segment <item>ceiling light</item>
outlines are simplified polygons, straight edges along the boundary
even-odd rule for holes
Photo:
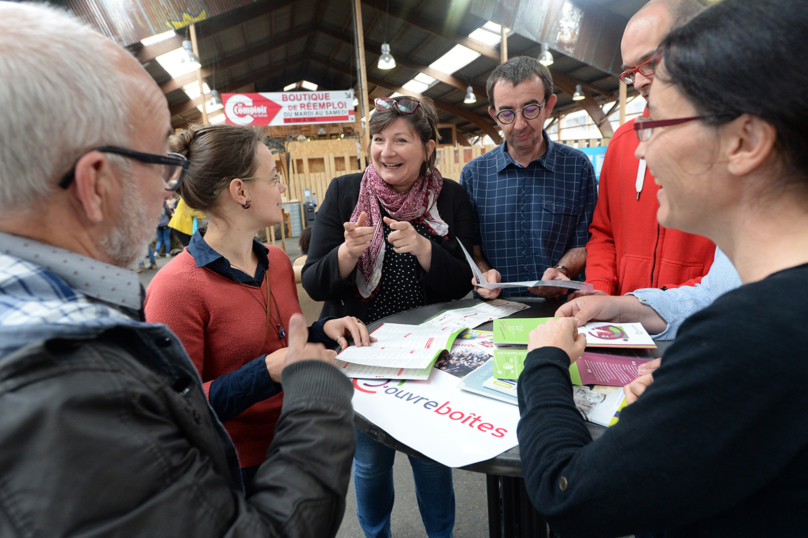
[[[211,93],[211,100],[210,102],[212,106],[221,106],[222,104],[220,94],[217,90],[213,89]]]
[[[201,66],[200,60],[196,55],[193,50],[192,42],[189,40],[185,40],[182,42],[182,46],[185,52],[184,56],[181,58],[180,63],[190,66],[193,66],[193,69],[199,69]]]
[[[396,63],[393,57],[390,52],[390,44],[384,43],[381,47],[381,55],[378,62],[378,68],[384,70],[388,70],[392,69],[396,67]]]
[[[576,90],[573,95],[572,98],[573,101],[580,101],[585,99],[585,97],[582,91],[582,86],[579,84],[576,85]]]
[[[543,65],[548,66],[554,63],[553,55],[549,52],[549,48],[547,44],[542,44],[541,48],[541,52],[537,60]]]
[[[466,96],[465,94],[464,103],[467,104],[472,104],[477,102],[476,97],[471,86],[468,86]]]

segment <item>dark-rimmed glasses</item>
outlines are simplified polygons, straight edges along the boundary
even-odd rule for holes
[[[530,104],[519,110],[514,110],[506,109],[502,110],[495,115],[498,121],[503,124],[509,124],[514,123],[517,113],[521,113],[525,120],[532,120],[538,118],[545,103],[543,102],[539,104]]]
[[[644,76],[649,77],[655,74],[655,69],[662,57],[661,54],[642,63],[637,67],[626,70],[619,75],[619,79],[627,85],[633,85],[636,79],[636,73],[638,72]]]
[[[390,110],[394,108],[401,113],[406,114],[413,114],[421,104],[418,100],[410,98],[396,99],[384,97],[375,98],[375,105],[377,109],[385,111]]]
[[[663,120],[655,120],[645,119],[641,117],[636,120],[633,126],[638,139],[641,143],[650,140],[654,128],[677,125],[692,121],[707,119],[715,116],[698,116],[683,118]]]
[[[175,153],[169,153],[166,155],[161,155],[146,153],[110,146],[103,146],[87,151],[97,151],[105,153],[111,153],[119,155],[149,164],[158,164],[164,166],[163,179],[166,185],[165,191],[176,191],[179,187],[186,172],[189,166],[189,161],[183,155]],[[61,188],[66,189],[74,179],[75,175],[75,165],[69,172],[62,177],[58,184]]]
[[[270,187],[275,186],[282,181],[282,176],[279,172],[272,176],[261,176],[238,178],[243,181],[247,181],[261,179],[270,179]],[[229,188],[229,182],[226,186],[222,187],[214,191],[214,196],[218,196],[220,193]]]

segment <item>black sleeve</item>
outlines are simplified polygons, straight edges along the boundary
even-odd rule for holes
[[[270,378],[265,361],[266,355],[262,355],[238,369],[223,375],[214,380],[209,387],[209,402],[220,421],[225,422],[237,416],[253,405],[278,394],[283,390],[281,384],[275,382]]]
[[[341,189],[344,179],[353,179],[353,176],[344,176],[331,181],[322,205],[317,214],[313,229],[308,257],[302,271],[301,281],[304,288],[315,301],[338,301],[343,293],[355,287],[355,271],[345,280],[340,279],[337,251],[344,241],[344,224],[350,217],[352,211],[356,204],[356,199],[351,205],[351,197],[346,195]]]
[[[620,420],[593,443],[572,401],[567,354],[556,348],[540,348],[529,353],[518,387],[521,417],[517,431],[527,490],[534,505],[557,532],[566,537],[620,536],[685,526],[734,510],[735,516],[725,520],[736,521],[745,501],[755,510],[783,488],[760,491],[783,475],[808,445],[808,429],[793,425],[803,424],[808,395],[798,389],[786,399],[780,387],[784,379],[793,378],[795,361],[782,360],[793,355],[798,332],[789,328],[788,315],[780,315],[777,334],[761,330],[761,318],[748,314],[757,311],[764,297],[744,303],[725,301],[729,294],[683,324],[676,342],[668,349],[649,389],[633,404],[622,410]]]
[[[444,179],[444,184],[438,202],[439,213],[449,227],[448,237],[432,239],[433,244],[430,270],[422,277],[422,282],[435,295],[445,301],[459,299],[465,296],[472,288],[471,280],[473,275],[458,242],[462,242],[468,252],[472,253],[473,225],[472,212],[465,189],[453,180]]]

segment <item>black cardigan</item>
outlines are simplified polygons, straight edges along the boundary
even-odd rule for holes
[[[320,317],[340,317],[351,315],[364,319],[371,303],[362,300],[355,283],[356,267],[345,281],[339,278],[337,250],[344,241],[344,223],[349,221],[358,201],[362,172],[335,178],[331,183],[324,201],[316,216],[307,261],[302,270],[302,285],[314,300],[325,301]],[[426,304],[430,304],[463,298],[471,289],[472,272],[458,243],[458,238],[468,251],[472,250],[473,226],[470,205],[465,190],[458,183],[444,178],[441,193],[437,200],[437,211],[449,227],[448,240],[431,234],[427,236],[433,243],[430,271],[425,273],[420,280],[423,287]]]
[[[808,264],[779,272],[729,292],[684,322],[674,343],[665,353],[651,385],[635,403],[622,410],[619,422],[593,442],[572,401],[568,355],[556,347],[545,347],[529,352],[518,386],[521,417],[517,430],[527,491],[533,503],[555,531],[566,538],[619,536],[665,530],[667,538],[684,537],[805,536],[808,523],[808,392],[801,384],[808,376],[804,324],[808,317]]]

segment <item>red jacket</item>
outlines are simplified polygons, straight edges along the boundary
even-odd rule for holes
[[[640,161],[633,155],[639,143],[634,131],[633,120],[621,125],[609,144],[600,176],[599,197],[590,229],[591,237],[587,245],[586,280],[596,289],[612,295],[621,295],[642,288],[677,287],[686,283],[692,285],[708,272],[714,257],[715,245],[706,238],[663,227],[657,223],[658,188],[650,171],[646,170],[642,189],[638,200],[635,185]]]
[[[186,249],[157,273],[147,289],[145,307],[147,322],[166,324],[179,338],[200,374],[206,394],[215,379],[238,368],[264,354],[268,354],[286,346],[276,331],[270,329],[265,343],[266,325],[267,278],[265,278],[260,289],[236,283],[204,267],[198,267],[192,255]],[[281,411],[284,395],[279,394],[254,405],[236,417],[223,424],[230,435],[237,450],[241,466],[247,468],[264,462]],[[288,328],[291,315],[301,312],[291,263],[284,250],[268,245],[269,270],[267,274],[271,280],[271,291],[278,305],[283,326]],[[274,316],[278,315],[273,301]]]

